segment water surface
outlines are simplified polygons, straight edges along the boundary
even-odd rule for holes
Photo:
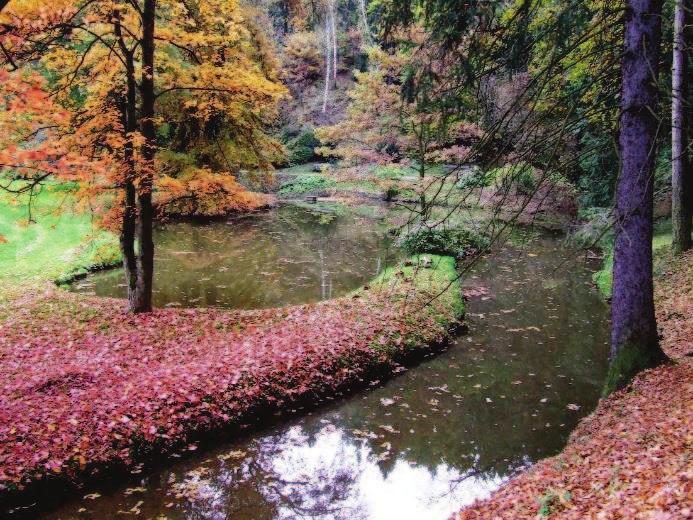
[[[283,205],[271,211],[233,219],[227,222],[201,223],[172,223],[155,228],[155,276],[153,296],[155,306],[262,308],[318,301],[344,295],[372,279],[385,266],[392,263],[397,255],[381,222],[342,210],[327,211],[319,206]],[[122,268],[92,274],[72,285],[73,290],[96,295],[125,298],[126,290]]]
[[[608,332],[607,308],[591,286],[589,272],[560,241],[545,237],[520,248],[509,247],[481,262],[464,283],[478,295],[468,304],[469,333],[460,336],[446,352],[404,372],[388,382],[267,429],[184,458],[164,470],[143,477],[115,491],[89,490],[102,496],[74,500],[45,518],[112,518],[119,510],[147,518],[267,520],[272,519],[445,519],[466,504],[487,495],[515,473],[541,458],[558,453],[579,419],[595,407],[605,373]]]

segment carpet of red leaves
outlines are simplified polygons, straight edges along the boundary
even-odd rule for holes
[[[482,519],[565,518],[570,519],[680,519],[693,517],[693,463],[691,459],[693,436],[693,331],[693,251],[679,259],[665,258],[659,260],[655,294],[658,322],[662,335],[662,346],[674,363],[640,373],[630,387],[601,401],[596,411],[584,419],[573,433],[567,446],[561,454],[542,461],[504,486],[486,500],[477,502],[459,513],[459,520]]]
[[[414,291],[403,275],[404,283],[384,285],[329,302],[276,309],[252,311],[229,311],[209,309],[167,309],[144,315],[124,314],[122,302],[81,296],[56,289],[20,297],[0,307],[0,493],[16,491],[40,480],[69,478],[76,482],[107,466],[132,467],[148,455],[164,456],[187,446],[194,435],[247,420],[250,414],[262,409],[276,409],[334,393],[335,389],[357,384],[369,370],[393,368],[395,360],[445,338],[460,309],[455,300],[441,298],[423,310],[420,303],[441,289],[435,282]]]

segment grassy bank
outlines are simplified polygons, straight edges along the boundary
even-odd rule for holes
[[[601,269],[593,274],[593,280],[597,286],[601,294],[606,298],[610,298],[612,293],[613,273],[613,240],[604,244],[604,260]],[[671,221],[665,221],[656,226],[654,232],[653,237],[652,248],[655,255],[659,252],[663,251],[671,246]]]
[[[91,213],[78,207],[69,186],[52,184],[45,187],[33,200],[31,210],[32,222],[28,222],[28,196],[24,195],[17,198],[5,193],[0,194],[0,278],[12,278],[13,284],[20,285],[29,282],[66,279],[89,270],[119,263],[121,259],[116,235],[95,227]]]

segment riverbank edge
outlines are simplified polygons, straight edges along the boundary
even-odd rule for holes
[[[691,494],[690,479],[693,469],[688,455],[693,439],[689,408],[693,398],[693,324],[690,318],[693,305],[693,250],[679,257],[673,257],[667,248],[655,247],[655,300],[662,347],[671,360],[662,366],[644,371],[627,387],[600,401],[594,412],[581,420],[561,453],[541,461],[509,481],[485,500],[476,501],[455,516],[460,520],[499,518],[655,518],[685,518],[691,514],[690,500]]]
[[[184,453],[190,444],[204,444],[223,437],[228,440],[229,435],[241,434],[270,424],[296,412],[301,413],[319,406],[321,402],[348,394],[391,377],[446,347],[453,332],[461,327],[464,314],[464,301],[454,258],[431,255],[420,255],[426,257],[426,268],[420,267],[419,256],[414,256],[397,267],[387,269],[369,284],[346,297],[318,304],[326,306],[346,299],[367,301],[396,283],[398,294],[416,292],[427,293],[426,297],[444,291],[440,304],[436,306],[432,318],[436,325],[432,328],[429,320],[422,319],[420,328],[413,326],[409,333],[400,337],[383,337],[377,335],[369,340],[368,355],[348,378],[336,373],[323,373],[314,383],[308,382],[303,390],[287,397],[282,405],[278,406],[275,396],[256,396],[253,402],[245,403],[244,412],[221,425],[187,431],[180,438],[167,441],[164,445],[139,441],[131,447],[129,461],[116,457],[96,463],[87,460],[81,467],[63,468],[58,475],[46,470],[43,478],[26,480],[18,487],[10,487],[6,479],[0,494],[0,501],[8,508],[20,508],[35,501],[45,504],[54,504],[76,494],[85,488],[97,485],[115,485],[133,478],[130,472],[153,469]],[[84,302],[87,298],[56,289],[54,297]],[[330,388],[321,387],[321,378],[343,378]],[[22,510],[14,510],[13,517],[23,518]],[[280,314],[286,313],[289,307],[275,310]],[[29,468],[24,474],[29,474],[37,468]],[[339,363],[331,363],[330,368],[338,367]]]

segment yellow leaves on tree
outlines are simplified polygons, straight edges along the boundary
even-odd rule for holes
[[[203,212],[216,214],[219,208],[252,207],[257,201],[243,194],[229,173],[245,169],[268,169],[285,151],[267,132],[277,117],[277,106],[287,92],[279,82],[271,48],[251,10],[232,0],[209,0],[201,1],[159,0],[156,5],[154,72],[156,143],[160,151],[171,150],[193,156],[198,174],[191,177],[190,168],[174,171],[165,154],[158,153],[152,163],[143,160],[144,141],[140,132],[145,119],[139,113],[143,77],[142,62],[143,55],[141,14],[132,3],[104,0],[85,3],[72,0],[58,0],[56,11],[46,9],[38,2],[22,2],[9,6],[2,16],[13,28],[0,37],[8,55],[23,59],[22,71],[30,64],[51,79],[37,90],[32,107],[21,107],[35,121],[61,117],[60,128],[72,141],[49,139],[63,147],[45,155],[67,157],[71,147],[100,166],[73,178],[91,186],[93,191],[120,190],[128,178],[137,185],[138,179],[153,176],[155,198],[162,200],[174,199],[167,191],[181,188],[198,187],[203,190],[194,198],[213,197],[209,204],[194,202]],[[128,103],[133,97],[138,120],[135,126],[126,126]],[[26,144],[30,132],[16,126],[16,142]],[[63,176],[66,170],[55,167],[50,172]],[[50,91],[50,102],[41,107],[41,99],[47,99],[46,90]],[[128,95],[129,81],[135,93]],[[18,148],[7,147],[15,155]]]

